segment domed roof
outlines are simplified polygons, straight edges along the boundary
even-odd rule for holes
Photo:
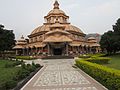
[[[64,11],[60,10],[59,8],[59,4],[57,0],[56,0],[54,4],[54,6],[53,10],[51,10],[48,14],[48,15],[53,14],[64,14],[65,15]]]
[[[34,30],[32,31],[31,35],[34,34],[44,31],[50,31],[50,29],[51,25],[44,25],[40,26]],[[84,34],[78,27],[74,26],[69,24],[70,25],[65,25],[65,30],[69,32],[70,31]],[[95,39],[94,36],[93,39]],[[64,26],[64,25],[63,24],[63,26]]]
[[[96,38],[94,37],[89,37],[88,40],[96,40]]]
[[[55,9],[51,10],[48,14],[48,15],[53,14],[65,14],[65,12],[59,9]]]
[[[71,25],[66,25],[66,26],[65,30],[68,31],[78,32],[83,34],[83,33],[78,27]]]
[[[31,34],[35,34],[43,31],[49,31],[50,30],[49,25],[44,25],[40,26],[34,30],[33,30]]]

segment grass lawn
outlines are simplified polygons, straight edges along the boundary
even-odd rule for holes
[[[16,86],[18,82],[22,80],[28,76],[29,76],[30,73],[35,71],[36,69],[42,67],[38,64],[33,64],[35,63],[31,64],[33,65],[27,64],[28,65],[24,64],[24,62],[16,60],[17,61],[4,60],[0,60],[0,90],[10,90]],[[18,65],[21,65],[21,67],[16,66]]]
[[[7,85],[5,84],[6,82],[10,83],[12,83],[8,81],[10,81],[14,78],[15,78],[17,74],[20,69],[20,67],[6,67],[6,65],[10,64],[8,65],[15,63],[15,61],[4,60],[0,60],[0,90],[9,90],[5,88],[2,88],[4,87],[2,86],[7,87],[3,85]]]
[[[2,83],[7,80],[9,80],[14,77],[17,73],[17,71],[21,68],[15,67],[13,67],[5,68],[6,63],[9,64],[7,63],[11,64],[15,62],[12,61],[4,60],[0,60],[0,83]]]
[[[110,64],[105,65],[112,68],[119,69],[120,71],[120,54],[115,55],[109,56],[111,59],[109,63]]]

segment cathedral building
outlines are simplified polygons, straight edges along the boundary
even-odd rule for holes
[[[66,55],[64,56],[72,55],[76,55],[88,53],[95,53],[99,52],[100,48],[100,45],[99,45],[94,37],[91,37],[86,40],[85,38],[86,34],[83,33],[82,30],[77,27],[73,25],[69,22],[69,16],[63,11],[59,8],[59,4],[58,1],[55,1],[53,9],[44,17],[45,21],[42,25],[38,27],[34,30],[31,33],[28,37],[30,39],[24,39],[23,35],[20,40],[17,40],[15,47],[12,49],[16,50],[16,55],[45,55],[49,56],[58,55]]]

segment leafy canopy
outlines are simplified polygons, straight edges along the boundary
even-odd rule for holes
[[[0,25],[0,51],[9,50],[13,49],[12,48],[15,44],[15,39],[14,41],[15,38],[15,34],[14,36],[13,30],[8,30],[3,28],[5,27],[2,25]]]

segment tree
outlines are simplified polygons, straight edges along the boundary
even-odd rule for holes
[[[100,45],[101,43],[101,48],[104,49],[106,49],[109,55],[110,54],[111,54],[113,47],[112,46],[114,45],[112,45],[114,41],[112,38],[113,34],[113,32],[111,31],[107,31],[109,32],[104,33],[101,38]]]
[[[120,19],[118,19],[116,24],[114,25],[113,26],[113,31],[109,31],[103,34],[101,38],[100,44],[102,49],[106,49],[108,54],[117,53],[115,52],[120,51]]]
[[[2,52],[6,50],[11,50],[12,48],[15,44],[15,39],[14,41],[15,38],[15,34],[14,36],[13,30],[8,30],[3,28],[5,27],[2,25],[0,25],[0,52]]]

